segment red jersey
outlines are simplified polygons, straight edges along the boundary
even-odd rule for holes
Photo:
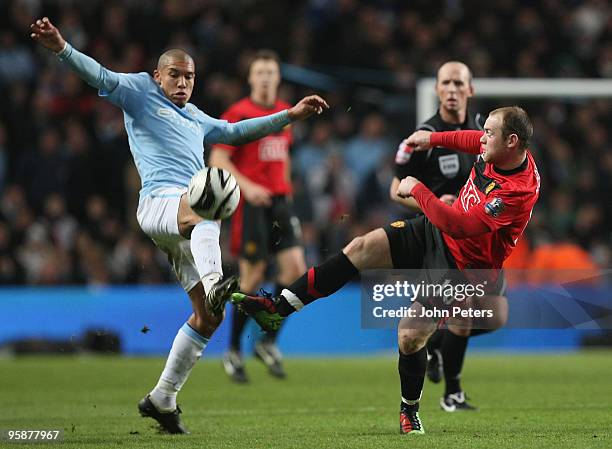
[[[425,203],[430,203],[423,210],[432,223],[439,228],[448,248],[460,269],[476,269],[501,268],[504,260],[509,256],[526,227],[539,194],[540,179],[535,162],[528,150],[526,159],[520,166],[512,170],[500,170],[479,158],[472,169],[469,177],[452,207],[452,211],[443,211],[450,208],[444,204],[442,209],[429,198],[430,192],[422,183],[414,187],[413,194],[421,206]],[[481,153],[481,131],[459,131],[455,132],[431,133],[431,143],[435,146],[444,146],[472,153]],[[461,223],[466,223],[477,219],[488,228],[489,232],[471,236],[464,236]]]
[[[287,176],[289,156],[289,149],[292,143],[292,131],[288,125],[281,131],[275,134],[271,134],[258,140],[236,147],[223,144],[214,145],[215,147],[231,152],[231,160],[242,175],[270,190],[275,195],[284,195],[292,193],[292,188]],[[220,118],[233,123],[246,119],[261,117],[287,109],[292,106],[278,99],[272,108],[265,108],[255,103],[248,97],[233,104]]]

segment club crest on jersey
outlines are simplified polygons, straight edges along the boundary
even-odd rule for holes
[[[493,217],[496,217],[500,215],[503,210],[504,210],[505,206],[501,198],[497,197],[496,197],[486,204],[485,205],[485,213]]]
[[[457,154],[451,154],[438,157],[439,167],[441,172],[445,177],[449,178],[453,178],[459,172],[460,166],[459,158]]]
[[[257,251],[258,247],[257,248],[257,243],[252,241],[250,241],[245,244],[245,248],[244,249],[246,254],[250,256],[255,255]]]

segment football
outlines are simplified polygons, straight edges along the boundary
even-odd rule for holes
[[[240,199],[240,190],[234,176],[229,172],[223,169],[214,167],[207,167],[198,172],[191,178],[188,189],[188,199],[190,207],[199,215],[204,218],[210,220],[221,220],[231,216],[236,209]]]

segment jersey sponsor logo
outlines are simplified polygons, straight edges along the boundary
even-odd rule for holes
[[[476,187],[471,177],[467,180],[466,184],[462,190],[460,196],[461,205],[466,212],[472,207],[480,203],[481,201]]]
[[[198,122],[192,121],[180,115],[175,111],[168,108],[160,107],[157,111],[157,115],[162,118],[171,122],[176,125],[180,125],[189,129],[193,131],[199,135],[203,135],[202,128]]]
[[[399,220],[401,221],[396,221],[391,223],[390,226],[396,228],[404,228],[406,225],[405,221]]]
[[[460,165],[459,158],[457,154],[451,154],[438,157],[439,167],[441,172],[444,176],[448,178],[452,178],[456,176],[460,169]]]
[[[495,197],[489,202],[485,205],[485,213],[493,217],[498,217],[504,210],[505,206],[501,198]]]
[[[280,136],[269,136],[260,140],[258,149],[259,159],[261,161],[281,161],[287,159],[288,142],[286,137]]]

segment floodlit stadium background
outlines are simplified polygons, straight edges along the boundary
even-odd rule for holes
[[[163,256],[138,228],[135,219],[139,180],[131,159],[120,110],[96,97],[96,92],[30,41],[28,27],[33,17],[49,15],[69,42],[111,69],[124,72],[153,71],[158,55],[167,47],[183,47],[195,57],[197,76],[192,102],[216,118],[227,106],[248,93],[244,69],[252,52],[263,47],[278,50],[284,62],[281,97],[291,103],[310,92],[321,93],[333,107],[322,116],[294,126],[296,141],[292,150],[296,208],[302,221],[308,265],[315,264],[337,251],[352,238],[404,214],[388,197],[396,147],[416,125],[416,82],[432,76],[441,63],[452,58],[466,62],[478,78],[612,78],[612,10],[606,1],[561,2],[507,0],[496,2],[311,0],[307,1],[99,1],[0,1],[0,283],[11,285],[0,290],[0,342],[10,353],[16,340],[39,339],[27,348],[54,350],[43,341],[78,341],[89,329],[118,334],[124,353],[164,354],[190,309]],[[541,197],[524,238],[509,263],[509,267],[544,269],[610,267],[612,263],[612,101],[606,98],[478,99],[478,83],[471,109],[483,113],[498,106],[519,103],[527,109],[535,124],[533,149],[542,177]],[[395,333],[360,330],[358,288],[351,286],[292,319],[281,336],[280,346],[287,354],[395,352]],[[575,349],[586,341],[612,342],[604,333],[503,331],[474,340],[470,346],[494,349]],[[206,354],[216,355],[224,348],[228,323],[218,333]],[[224,235],[222,242],[226,273],[236,269]]]

